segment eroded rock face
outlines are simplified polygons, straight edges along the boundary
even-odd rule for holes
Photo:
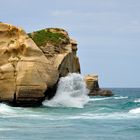
[[[22,105],[22,104],[26,106],[27,105],[35,103],[33,102],[39,103],[43,99],[45,90],[46,90],[48,85],[52,85],[56,83],[58,76],[56,69],[52,66],[44,55],[42,51],[38,48],[31,38],[29,38],[27,34],[21,29],[8,24],[0,23],[0,86],[0,99],[3,101],[11,102],[14,100],[17,104]],[[51,82],[49,81],[51,78]]]
[[[94,92],[95,91],[99,90],[98,77],[98,75],[93,75],[95,74],[91,75],[84,76],[86,77],[84,78],[88,89],[89,89],[90,93]]]
[[[68,36],[67,32],[62,29],[48,29],[33,33],[28,36],[25,31],[20,28],[4,23],[0,23],[0,86],[0,100],[6,102],[13,103],[19,106],[31,106],[40,104],[45,97],[49,94],[46,90],[50,91],[50,89],[56,87],[58,79],[62,76],[66,76],[68,72],[80,72],[80,66],[79,61],[76,55],[77,48],[77,44],[74,40],[70,40],[69,36]]]
[[[34,41],[42,51],[45,55],[48,60],[49,58],[50,63],[54,66],[56,67],[59,72],[59,77],[64,76],[65,76],[69,73],[77,72],[80,73],[80,65],[78,57],[76,56],[77,48],[77,43],[74,39],[70,39],[67,32],[65,30],[57,28],[50,28],[46,29],[34,32],[28,35],[34,40]]]

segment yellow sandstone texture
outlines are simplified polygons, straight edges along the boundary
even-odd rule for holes
[[[66,76],[70,72],[80,72],[80,66],[78,57],[76,56],[77,46],[77,42],[69,38],[68,34],[65,30],[56,28],[51,28],[42,30],[28,34],[22,29],[5,23],[0,23],[0,100],[5,102],[14,103],[20,106],[31,106],[35,105],[40,104],[45,97],[45,93],[49,87],[53,87],[61,76]]]

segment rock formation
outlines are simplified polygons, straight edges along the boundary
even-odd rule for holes
[[[99,90],[98,77],[98,75],[87,75],[86,77],[85,75],[85,79],[84,77],[87,87],[89,90],[91,92]]]
[[[101,89],[99,88],[98,79],[98,75],[87,75],[86,77],[85,75],[85,80],[87,87],[89,90],[89,96],[111,96],[114,94],[109,90],[105,89]]]
[[[76,55],[77,47],[77,43],[69,38],[67,32],[62,29],[53,28],[41,30],[27,35],[23,29],[4,23],[0,23],[0,86],[0,100],[19,106],[32,106],[41,104],[42,100],[44,100],[45,96],[51,97],[47,91],[53,89],[57,83],[58,79],[62,76],[66,76],[70,72],[80,72],[80,66],[78,58]]]
[[[54,66],[57,71],[59,78],[62,77],[66,76],[69,73],[80,73],[80,66],[79,59],[76,55],[77,49],[77,43],[74,39],[70,39],[67,32],[65,30],[58,28],[49,28],[42,30],[38,31],[28,34],[32,39],[38,46],[41,49],[45,56],[48,60],[50,64],[50,65]],[[50,85],[51,84],[47,83],[48,87],[48,88],[45,93],[45,96],[49,99],[53,97],[56,91],[57,82],[55,85],[54,83]],[[51,79],[48,79],[48,81],[51,81]],[[57,80],[59,80],[58,77]]]
[[[55,94],[57,88],[57,84],[60,77],[65,76],[69,73],[80,73],[80,65],[79,60],[76,54],[77,50],[77,43],[74,39],[70,39],[68,34],[65,30],[58,28],[49,28],[41,30],[31,33],[27,34],[23,29],[7,24],[0,22],[0,86],[0,101],[6,102],[15,106],[36,106],[41,105],[42,101],[46,98],[51,99]],[[98,83],[98,75],[89,75],[85,77],[85,81],[87,85],[87,87],[90,91],[90,95],[98,95],[111,96],[111,92],[106,90],[100,90]]]
[[[34,32],[29,34],[29,35],[42,51],[45,55],[48,60],[49,60],[50,64],[54,66],[59,72],[59,77],[64,76],[65,76],[70,72],[79,72],[80,74],[80,66],[78,57],[76,56],[77,46],[77,42],[74,40],[69,38],[68,34],[65,30],[58,28],[50,28],[46,29]]]

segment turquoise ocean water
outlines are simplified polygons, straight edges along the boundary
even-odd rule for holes
[[[48,107],[44,106],[36,108],[29,108],[11,107],[4,104],[0,104],[0,140],[140,140],[140,89],[117,88],[112,90],[115,95],[112,97],[103,98],[105,97],[91,97],[88,103],[83,108],[61,107]]]

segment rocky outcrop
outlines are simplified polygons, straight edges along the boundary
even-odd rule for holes
[[[42,51],[45,55],[48,60],[49,60],[50,64],[54,66],[59,72],[59,77],[64,76],[71,72],[71,73],[76,72],[80,73],[80,66],[78,57],[76,56],[77,48],[77,42],[74,40],[69,38],[68,34],[65,30],[57,28],[50,28],[46,29],[34,32],[29,34],[29,35]]]
[[[47,96],[53,96],[48,95],[54,87],[56,87],[58,79],[62,76],[66,76],[70,72],[80,72],[80,66],[78,58],[76,55],[77,47],[77,43],[69,38],[67,32],[62,29],[52,28],[39,31],[32,33],[28,36],[23,29],[4,23],[0,23],[0,86],[0,100],[20,106],[32,106],[41,104],[42,100]]]
[[[100,89],[98,90],[93,92],[88,95],[91,96],[104,96],[108,97],[113,96],[113,94],[111,90],[107,89]]]
[[[54,66],[58,73],[60,79],[61,76],[62,77],[66,76],[69,73],[80,73],[80,66],[79,59],[76,55],[77,49],[77,43],[74,39],[70,39],[67,32],[65,30],[58,28],[49,28],[42,30],[38,31],[28,34],[32,39],[38,46],[41,49],[45,56],[48,60],[50,64],[50,65]],[[50,99],[51,98],[53,97],[56,91],[57,85],[57,83],[55,84],[48,85],[48,88],[45,93],[46,98]],[[48,80],[51,81],[51,79]],[[58,78],[57,79],[58,81]]]
[[[98,75],[87,75],[86,77],[85,75],[85,80],[87,87],[89,90],[89,96],[112,96],[113,95],[112,91],[107,89],[103,89],[99,88],[98,79]]]
[[[94,92],[96,89],[96,91],[99,90],[98,77],[98,75],[86,75],[88,76],[84,76],[86,77],[84,78],[88,89],[89,89],[90,92]]]
[[[80,65],[79,60],[76,53],[77,51],[77,43],[74,39],[70,39],[68,34],[65,30],[58,28],[49,28],[41,30],[31,33],[27,34],[23,29],[7,24],[0,22],[0,86],[0,101],[6,102],[16,106],[35,106],[40,105],[45,98],[50,99],[54,96],[56,91],[59,78],[65,76],[69,73],[80,73]],[[85,77],[85,81],[87,85],[87,87],[90,91],[89,95],[93,95],[110,96],[112,95],[111,91],[107,90],[100,90],[98,82],[98,75],[89,75]]]

